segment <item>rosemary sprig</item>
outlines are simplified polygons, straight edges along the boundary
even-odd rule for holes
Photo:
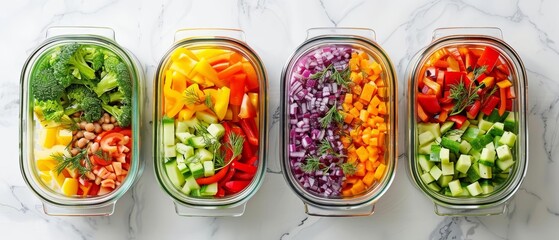
[[[476,68],[473,70],[474,76],[473,80],[475,81],[482,74],[487,70],[487,65],[483,65],[483,66]]]
[[[450,115],[455,115],[461,112],[468,106],[473,104],[479,97],[477,91],[482,85],[475,87],[472,80],[470,86],[466,87],[464,81],[461,79],[459,83],[451,86],[450,89],[450,93],[449,98],[456,100],[455,106],[454,106]]]
[[[329,126],[332,122],[336,122],[339,123],[343,122],[343,117],[339,112],[337,109],[337,105],[335,102],[333,105],[328,111],[324,117],[319,119],[319,121],[321,124],[323,128],[325,128]]]
[[[329,65],[329,66],[313,74],[308,78],[313,79],[320,79],[320,81],[323,81],[325,78],[328,72],[332,69],[333,69],[333,65]]]
[[[57,164],[54,169],[57,174],[61,174],[63,170],[67,168],[71,170],[76,169],[80,175],[84,175],[91,170],[92,163],[87,156],[87,148],[85,148],[75,156],[68,157],[62,153],[58,153],[51,155],[57,162]],[[82,166],[82,160],[84,160],[84,164]]]
[[[351,82],[349,79],[350,74],[350,70],[349,67],[340,72],[333,68],[333,72],[331,76],[329,77],[332,79],[339,85],[345,88],[348,88]]]

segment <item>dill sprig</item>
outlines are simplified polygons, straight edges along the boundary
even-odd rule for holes
[[[189,105],[198,104],[202,104],[203,102],[200,97],[197,91],[193,88],[187,88],[183,93],[183,99],[185,103],[185,104]]]
[[[211,94],[209,93],[208,93],[205,98],[204,100],[204,104],[210,109],[213,111],[213,102],[211,98]]]
[[[307,173],[309,173],[318,170],[320,167],[320,158],[316,156],[311,156],[307,158],[306,159],[306,163],[304,164],[302,164],[301,169],[302,170]]]
[[[339,123],[343,122],[343,117],[339,112],[337,109],[337,106],[336,101],[331,108],[328,111],[324,117],[319,119],[319,121],[321,124],[323,128],[325,128],[329,126],[332,122],[336,122]]]
[[[318,153],[322,155],[322,154],[326,154],[332,151],[333,151],[333,149],[330,143],[327,139],[323,139],[320,144],[317,151],[318,151]]]
[[[54,169],[57,174],[61,174],[63,170],[67,168],[71,170],[77,169],[80,175],[84,175],[91,170],[92,163],[87,156],[87,148],[85,148],[74,156],[69,157],[62,153],[58,153],[51,155],[57,162],[57,163]],[[85,161],[82,166],[82,160]]]
[[[348,176],[350,176],[354,175],[357,170],[357,166],[356,165],[352,163],[347,162],[340,165],[344,174]]]
[[[215,169],[216,170],[218,170],[225,167],[231,163],[235,159],[242,154],[244,141],[245,141],[244,137],[236,133],[232,132],[228,135],[228,137],[226,146],[232,153],[231,159],[227,159],[227,163],[223,164],[222,166]]]

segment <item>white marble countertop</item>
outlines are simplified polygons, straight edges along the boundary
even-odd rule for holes
[[[559,228],[559,150],[555,149],[559,144],[559,67],[559,31],[557,27],[559,2],[548,0],[489,1],[485,0],[358,1],[354,0],[334,1],[283,1],[277,0],[201,1],[108,1],[28,1],[3,1],[0,10],[0,99],[0,128],[3,157],[0,169],[0,235],[2,239],[175,239],[179,238],[200,239],[441,239],[557,239]],[[510,203],[508,212],[504,215],[487,217],[441,217],[434,214],[432,202],[415,187],[407,176],[406,158],[401,155],[395,181],[384,197],[377,203],[375,214],[369,217],[337,218],[308,217],[304,212],[303,204],[289,188],[282,176],[274,171],[278,169],[278,128],[279,82],[282,67],[293,50],[304,41],[308,27],[365,27],[375,29],[379,43],[384,47],[397,67],[399,80],[400,118],[399,152],[404,153],[405,83],[404,73],[412,55],[429,43],[434,29],[452,26],[494,26],[502,29],[505,40],[519,52],[526,66],[529,80],[529,168],[523,184]],[[59,25],[83,25],[106,26],[114,29],[118,43],[135,53],[146,69],[147,109],[151,108],[151,89],[155,67],[172,42],[176,29],[195,27],[218,27],[239,28],[245,31],[248,43],[259,53],[267,68],[270,83],[269,100],[271,121],[270,130],[270,168],[258,193],[249,201],[244,215],[236,218],[190,218],[177,216],[170,199],[160,188],[154,176],[151,155],[151,125],[145,124],[142,132],[145,145],[141,152],[147,164],[141,179],[117,204],[115,213],[109,217],[49,217],[42,212],[39,199],[28,189],[20,175],[18,141],[19,80],[21,68],[28,55],[43,40],[48,27]],[[147,124],[151,119],[150,112],[146,110],[144,120]]]

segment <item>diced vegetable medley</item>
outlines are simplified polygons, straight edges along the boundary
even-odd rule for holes
[[[179,47],[172,52],[168,66],[164,73],[162,101],[162,139],[165,171],[172,184],[187,195],[197,197],[213,197],[220,198],[240,192],[248,186],[258,172],[259,118],[259,78],[253,64],[239,52],[218,47],[190,50],[184,47]]]
[[[301,57],[296,64],[291,75],[288,91],[289,129],[289,163],[294,177],[305,190],[316,195],[329,198],[350,197],[365,193],[385,176],[387,167],[385,156],[385,141],[388,128],[387,122],[388,114],[388,98],[382,66],[365,51],[345,45],[328,45],[316,49]]]
[[[515,91],[508,64],[498,50],[490,46],[472,45],[456,45],[438,49],[427,60],[418,77],[416,92],[417,133],[416,140],[418,153],[415,159],[421,179],[431,190],[448,196],[459,197],[485,196],[492,193],[507,180],[516,163],[515,146],[518,131],[513,104],[515,97]]]
[[[132,149],[132,93],[133,85],[128,67],[118,55],[106,48],[97,45],[74,43],[54,47],[43,54],[33,68],[30,80],[30,90],[36,123],[35,130],[39,141],[35,141],[35,164],[38,175],[45,186],[64,195],[74,197],[90,197],[110,193],[123,183],[130,169]]]

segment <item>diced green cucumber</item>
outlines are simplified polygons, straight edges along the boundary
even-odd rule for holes
[[[197,119],[198,119],[205,122],[210,124],[214,123],[218,123],[218,118],[214,114],[204,111],[197,111],[195,115]]]
[[[475,196],[479,195],[483,193],[483,191],[478,181],[476,181],[467,186],[467,189],[471,196]]]
[[[515,161],[511,158],[505,160],[497,159],[496,162],[497,167],[503,171],[506,171],[515,164]]]
[[[190,171],[186,164],[184,163],[177,163],[177,168],[178,168],[180,173],[184,176],[186,177],[186,176],[190,175]]]
[[[447,187],[445,187],[443,191],[445,196],[450,196],[448,197],[452,196],[452,194],[449,188]]]
[[[491,183],[491,181],[487,180],[481,180],[480,183],[482,189],[482,193],[484,194],[488,194],[494,191],[494,187]]]
[[[190,156],[192,155],[194,150],[193,147],[182,143],[177,143],[176,146],[176,151],[180,154],[182,154]]]
[[[199,178],[203,176],[204,176],[204,168],[201,162],[192,162],[188,164],[188,168],[189,167],[193,177],[195,178]]]
[[[493,137],[491,135],[487,134],[481,136],[479,136],[471,142],[472,148],[477,150],[481,150],[483,148],[489,143],[493,141]]]
[[[485,118],[485,120],[486,120],[493,123],[496,122],[500,121],[501,117],[499,114],[498,109],[497,108],[493,109],[493,110],[490,115]]]
[[[204,173],[204,177],[206,177],[213,176],[215,173],[214,169],[214,165],[213,161],[204,161],[203,163]]]
[[[481,178],[479,168],[478,162],[476,161],[472,161],[472,163],[467,173],[468,178],[473,182],[478,180]]]
[[[483,149],[480,156],[479,163],[490,167],[494,166],[495,160],[495,151],[487,148],[483,148]]]
[[[502,144],[499,143],[501,137],[500,136],[496,136],[493,141],[494,147],[498,147],[502,145]]]
[[[191,193],[196,192],[198,191],[195,191],[200,189],[200,187],[193,176],[189,176],[189,177],[185,179],[185,183],[182,189],[182,191],[183,193],[193,195],[193,196],[196,195]]]
[[[500,122],[495,122],[492,127],[488,130],[488,134],[490,134],[495,137],[496,136],[502,136],[504,132],[504,124]]]
[[[438,192],[442,189],[440,187],[437,183],[433,182],[427,185],[429,189],[434,190],[432,191]]]
[[[175,145],[175,131],[174,127],[175,127],[174,119],[166,116],[165,115],[162,119],[163,135],[163,142],[164,146]]]
[[[442,135],[443,134],[445,133],[453,127],[454,123],[455,122],[450,121],[446,121],[448,122],[444,122],[440,127],[440,131]]]
[[[453,176],[452,175],[444,176],[444,175],[440,177],[437,181],[439,185],[439,186],[444,187],[448,187],[449,182],[453,180]]]
[[[509,173],[498,173],[500,174],[496,174],[494,178],[492,179],[493,183],[500,184],[504,183],[508,178],[509,177]]]
[[[472,141],[480,135],[480,129],[474,126],[470,126],[464,133],[462,136],[462,139],[467,141],[470,142]]]
[[[176,161],[176,158],[174,157],[165,157],[164,159],[164,163],[167,163],[172,161]]]
[[[174,145],[165,145],[164,148],[164,156],[167,158],[171,158],[176,157],[176,146]]]
[[[195,154],[201,162],[210,161],[212,160],[214,156],[213,155],[211,152],[203,148],[199,148],[201,149],[197,149]]]
[[[189,139],[188,140],[188,145],[192,146],[194,148],[202,148],[206,147],[206,142],[204,138],[205,137],[200,136],[196,136]]]
[[[213,123],[208,126],[207,130],[213,137],[217,139],[221,138],[224,134],[225,133],[225,129],[222,124],[215,124]]]
[[[457,162],[456,163],[456,169],[458,172],[466,174],[468,171],[470,167],[472,162],[471,157],[470,155],[460,155],[460,156]]]
[[[182,122],[187,126],[187,127],[191,129],[195,129],[196,127],[200,125],[200,121],[196,118],[192,118],[190,119]]]
[[[468,154],[472,156],[475,159],[479,159],[481,154],[481,149],[477,150],[472,148],[469,152]]]
[[[460,143],[450,139],[446,137],[442,137],[441,144],[442,147],[444,147],[457,154],[458,153],[460,152]]]
[[[452,196],[457,196],[461,194],[463,190],[461,185],[460,180],[456,179],[448,183],[448,186],[452,194]]]
[[[458,172],[458,178],[464,178],[468,176],[466,175],[468,174],[464,173],[461,172],[455,171]]]
[[[432,167],[429,172],[432,177],[436,180],[437,180],[441,177],[442,173],[441,169],[437,166],[436,165]]]
[[[424,146],[426,144],[431,142],[435,140],[435,136],[429,131],[428,131],[421,133],[418,137],[420,146]]]
[[[492,127],[493,124],[494,123],[489,121],[482,119],[478,122],[478,127],[480,130],[487,131]]]
[[[434,145],[431,145],[430,157],[429,160],[435,162],[440,162],[440,155],[441,147],[438,145],[432,144]]]
[[[473,126],[477,126],[479,122],[477,119],[469,119],[470,123],[470,127]]]
[[[184,183],[185,183],[185,179],[181,172],[178,169],[176,161],[171,161],[166,163],[165,162],[165,167],[167,175],[172,184],[178,188],[181,188]]]
[[[493,142],[488,143],[485,147],[486,148],[489,150],[494,151],[496,151],[495,146]]]
[[[176,128],[175,132],[178,133],[187,133],[188,131],[189,126],[186,122],[182,121],[177,121],[176,124]]]
[[[190,196],[195,197],[201,197],[200,189],[195,189],[196,190],[192,190],[190,193]]]
[[[217,194],[218,188],[218,183],[216,182],[211,184],[205,185],[200,189],[200,195],[203,196],[213,196]]]
[[[486,179],[491,179],[492,177],[492,167],[485,165],[481,163],[478,163],[479,170],[480,176],[481,178]]]
[[[432,142],[423,146],[419,147],[419,151],[418,149],[419,154],[427,154],[427,155],[431,154],[431,146],[434,145],[438,145],[434,143],[436,142]]]
[[[506,145],[502,145],[498,147],[497,148],[496,150],[498,158],[503,161],[505,160],[512,159],[512,155],[510,151],[510,148]]]
[[[432,175],[428,172],[426,172],[421,175],[421,177],[422,181],[426,184],[428,184],[434,181],[435,181],[435,180]]]
[[[444,163],[449,163],[450,161],[450,153],[449,149],[442,147],[440,148],[439,157],[441,162]]]
[[[418,155],[418,161],[420,166],[425,172],[429,172],[434,165],[435,165],[434,162],[428,160],[428,157],[425,155]]]
[[[442,162],[444,163],[441,163],[441,168],[443,176],[444,175],[454,175],[454,162],[450,162],[446,163]]]
[[[188,132],[178,132],[175,134],[178,140],[183,143],[186,144],[188,143],[188,139],[192,138],[193,136],[194,138],[194,135]]]
[[[515,114],[510,112],[504,121],[504,130],[513,132],[516,126]]]
[[[441,136],[440,124],[438,123],[420,123],[416,126],[418,126],[419,135],[420,134],[426,131],[430,131],[436,138]]]
[[[460,128],[460,130],[464,131],[470,126],[470,122],[471,121],[468,120],[464,121],[464,122]]]
[[[177,154],[176,158],[176,162],[179,163],[185,163],[185,158],[183,154]]]
[[[462,184],[462,192],[457,196],[462,197],[467,197],[471,196],[467,188],[467,184],[466,186],[463,186],[466,183],[460,183]]]
[[[471,144],[468,142],[464,140],[462,140],[462,142],[460,144],[460,153],[465,154],[469,153],[469,152],[472,148]]]
[[[514,145],[516,140],[516,136],[514,133],[507,131],[505,131],[501,137],[499,141],[500,144],[506,145],[512,148]]]

